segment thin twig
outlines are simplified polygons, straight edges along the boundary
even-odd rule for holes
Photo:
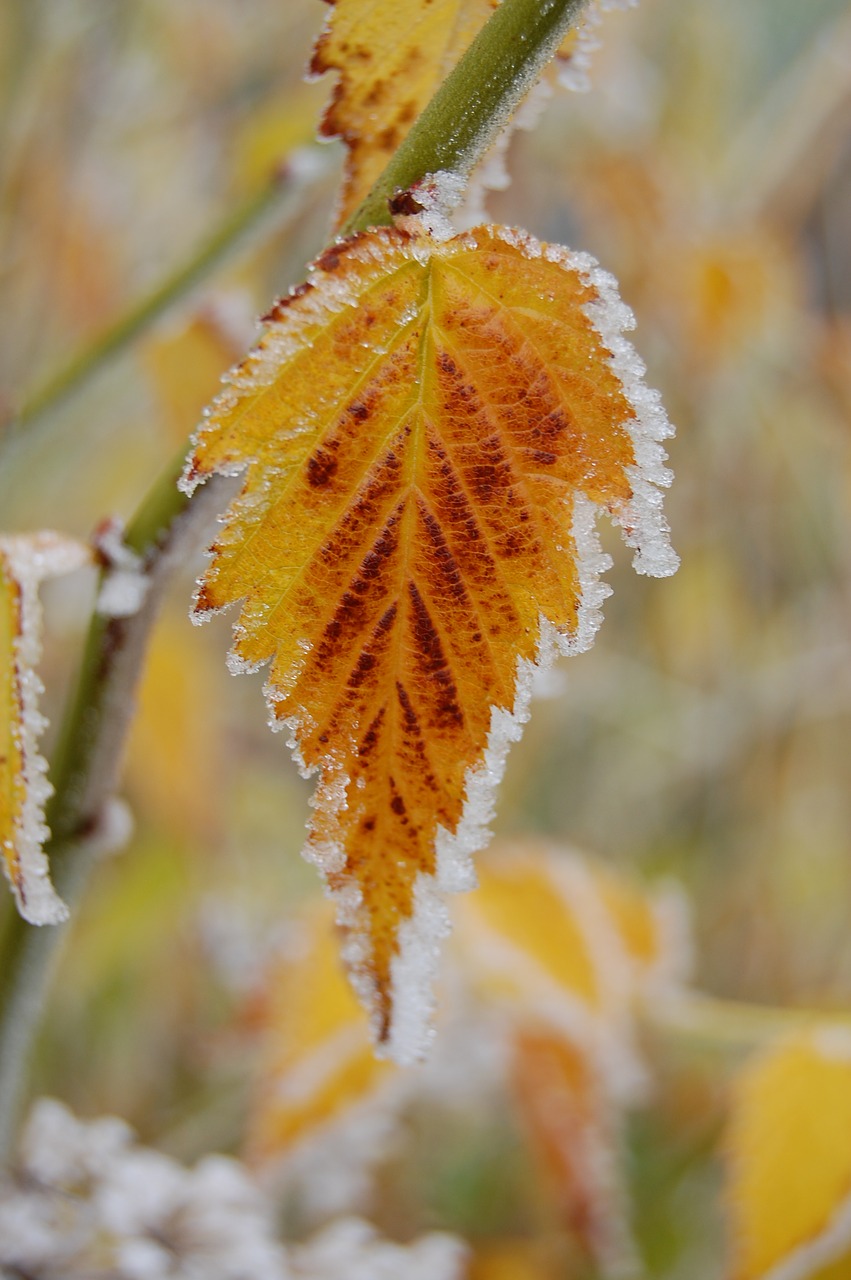
[[[407,190],[427,174],[447,171],[465,178],[495,141],[585,8],[589,0],[504,0],[428,104],[363,203],[344,226],[344,235],[391,222],[388,201],[396,192]]]

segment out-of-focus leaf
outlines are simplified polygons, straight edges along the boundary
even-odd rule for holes
[[[851,1032],[825,1027],[781,1042],[744,1068],[734,1085],[727,1143],[729,1159],[727,1197],[734,1234],[734,1280],[836,1280],[851,1273]]]
[[[522,1028],[514,1041],[513,1086],[519,1112],[553,1192],[561,1218],[570,1228],[583,1250],[604,1275],[635,1272],[635,1249],[630,1237],[626,1190],[622,1180],[623,1154],[620,1135],[620,1113],[599,1072],[598,1065],[583,1048],[542,1028]]]
[[[625,1028],[633,1007],[648,989],[675,988],[684,978],[688,960],[687,924],[679,904],[668,892],[645,894],[612,873],[566,851],[531,842],[497,849],[481,865],[479,892],[459,904],[456,912],[458,943],[485,996],[505,1001],[521,1018],[531,1010],[548,1025],[580,1040]]]
[[[599,571],[607,566],[593,530],[598,507],[622,525],[640,571],[661,576],[675,569],[655,486],[668,482],[659,440],[671,431],[656,397],[639,382],[642,367],[621,331],[632,322],[608,278],[590,259],[506,229],[483,227],[438,244],[410,218],[404,226],[365,233],[326,251],[308,282],[274,308],[264,339],[235,372],[197,439],[183,482],[188,491],[213,472],[247,471],[242,493],[228,513],[194,606],[199,619],[243,600],[231,661],[233,670],[253,670],[271,660],[267,694],[274,723],[289,725],[300,764],[321,774],[307,855],[324,869],[349,935],[347,958],[359,992],[372,1013],[374,1035],[400,1060],[411,1060],[423,1050],[430,1011],[429,979],[446,918],[440,892],[470,885],[470,853],[482,844],[507,749],[525,719],[533,665],[588,647],[599,621]]]
[[[44,821],[44,804],[53,791],[46,777],[47,765],[38,750],[38,741],[47,723],[37,707],[43,687],[36,670],[41,653],[41,609],[37,588],[45,578],[71,572],[91,561],[90,549],[58,533],[45,532],[32,535],[0,536],[0,842],[4,868],[21,915],[32,924],[58,923],[67,917],[67,909],[51,886],[47,860],[42,847],[49,834]]]
[[[410,0],[403,6],[392,0],[330,0],[334,6],[316,46],[311,67],[312,72],[339,71],[339,81],[320,128],[325,136],[342,138],[348,149],[345,181],[339,209],[338,226],[343,224],[361,203],[441,83],[453,69],[497,6],[500,0]],[[585,46],[575,32],[569,34],[557,56],[562,72],[579,52],[580,72],[584,70]]]
[[[165,414],[170,431],[176,441],[185,440],[196,427],[205,406],[216,393],[220,385],[222,372],[236,360],[251,337],[251,325],[247,321],[241,298],[219,296],[212,299],[179,330],[157,333],[144,348],[144,361],[150,374],[158,400]]]
[[[255,1014],[264,1042],[262,1077],[249,1127],[248,1144],[253,1160],[264,1161],[287,1154],[305,1140],[330,1127],[377,1092],[393,1069],[391,1065],[374,1058],[366,1016],[356,999],[341,967],[330,908],[321,908],[299,921],[293,940],[264,982],[264,996]]]
[[[562,1268],[553,1265],[546,1256],[546,1250],[539,1243],[522,1240],[502,1240],[479,1247],[470,1261],[465,1280],[557,1280],[564,1274]]]
[[[214,670],[209,648],[198,644],[198,637],[184,618],[165,617],[153,635],[128,746],[128,776],[130,792],[140,819],[162,823],[164,829],[213,838],[222,821],[223,740],[221,723],[217,723],[215,704],[219,672]]]

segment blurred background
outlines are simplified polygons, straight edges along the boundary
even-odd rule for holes
[[[538,834],[581,849],[645,883],[674,879],[691,904],[697,985],[724,998],[815,1009],[847,1008],[851,991],[851,11],[846,0],[644,0],[636,10],[606,14],[587,94],[559,93],[530,133],[517,132],[510,147],[511,186],[488,201],[492,218],[592,253],[615,275],[639,322],[635,342],[678,430],[670,451],[677,480],[665,504],[683,566],[671,581],[636,579],[617,536],[604,529],[614,591],[594,649],[558,669],[510,760],[495,830],[505,839]],[[330,86],[301,78],[326,7],[308,0],[2,0],[0,19],[0,522],[6,531],[57,527],[84,537],[105,514],[129,517],[217,389],[219,376],[253,340],[253,323],[328,239],[342,148],[312,141]],[[256,1054],[249,1006],[267,946],[320,888],[299,857],[310,790],[265,722],[260,676],[232,680],[224,666],[228,619],[194,630],[186,611],[199,560],[173,589],[150,653],[125,782],[137,829],[131,849],[99,869],[75,928],[41,1046],[37,1085],[87,1115],[117,1111],[147,1139],[186,1159],[210,1149],[242,1150]],[[461,1232],[480,1250],[482,1277],[561,1279],[595,1274],[570,1248],[570,1228],[542,1193],[511,1119],[486,1111],[463,1131],[407,1120],[404,1185],[378,1173],[370,1211],[397,1238],[433,1226]],[[657,1084],[648,1104],[630,1118],[626,1138],[634,1223],[647,1277],[718,1277],[718,1137],[731,1058],[652,1035],[645,1048]],[[83,575],[48,590],[47,712],[55,723],[78,655],[93,585]]]

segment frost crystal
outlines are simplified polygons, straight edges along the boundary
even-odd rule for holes
[[[300,1280],[399,1280],[460,1280],[465,1270],[466,1248],[455,1237],[437,1233],[427,1235],[407,1246],[401,1246],[379,1239],[368,1222],[352,1218],[335,1223],[305,1245],[293,1250],[294,1277]]]
[[[583,20],[577,31],[576,45],[569,58],[561,62],[558,77],[559,83],[565,88],[575,92],[587,92],[591,86],[589,74],[593,56],[601,44],[598,32],[605,11],[635,7],[637,0],[594,0],[588,7]]]
[[[53,792],[47,776],[47,764],[38,751],[38,742],[47,723],[37,705],[44,687],[35,669],[40,659],[42,614],[38,594],[39,584],[46,578],[74,571],[91,561],[90,551],[82,544],[51,531],[34,535],[0,536],[0,588],[5,584],[9,600],[13,602],[10,620],[11,653],[8,668],[9,687],[0,690],[0,697],[9,700],[10,732],[20,757],[21,779],[12,779],[9,791],[13,797],[19,781],[23,784],[23,801],[7,815],[0,813],[3,862],[21,915],[32,924],[55,924],[67,919],[68,911],[50,883],[48,863],[42,848],[50,833],[44,821],[44,805]]]
[[[233,1159],[209,1155],[189,1170],[155,1150],[139,1147],[124,1122],[110,1117],[81,1123],[57,1101],[44,1099],[36,1103],[22,1138],[18,1169],[0,1183],[0,1275],[38,1275],[39,1280],[248,1280],[398,1280],[461,1280],[465,1249],[459,1240],[434,1233],[403,1247],[380,1239],[369,1224],[355,1218],[338,1221],[304,1244],[287,1247],[275,1237],[272,1210],[244,1167]]]
[[[122,526],[116,521],[110,521],[96,535],[96,547],[105,565],[97,601],[97,612],[103,616],[121,618],[133,616],[140,610],[145,600],[150,584],[150,579],[145,573],[142,559],[124,543]]]
[[[107,1276],[122,1280],[243,1280],[247,1276],[262,1276],[266,1280],[291,1280],[284,1248],[274,1240],[268,1208],[246,1172],[236,1161],[215,1156],[206,1158],[189,1171],[158,1152],[137,1146],[128,1127],[113,1117],[80,1123],[57,1101],[45,1099],[36,1104],[22,1139],[20,1175],[0,1189],[0,1265],[48,1280],[96,1280]]]

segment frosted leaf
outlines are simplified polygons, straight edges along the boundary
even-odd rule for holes
[[[508,751],[526,722],[535,673],[591,644],[609,588],[599,579],[610,564],[596,537],[595,514],[602,509],[621,525],[639,571],[664,576],[677,566],[660,508],[660,489],[670,481],[660,442],[672,433],[656,394],[642,384],[643,365],[623,334],[634,324],[610,277],[590,258],[505,227],[480,227],[443,241],[429,224],[457,194],[457,183],[439,174],[399,202],[398,225],[338,241],[321,255],[306,282],[273,308],[260,344],[233,373],[198,435],[182,481],[187,493],[213,472],[245,470],[244,488],[228,512],[194,603],[202,618],[239,602],[231,668],[246,671],[270,663],[265,695],[273,720],[289,729],[300,770],[319,774],[306,856],[321,867],[337,906],[353,982],[372,1016],[374,1035],[398,1061],[412,1062],[428,1047],[432,976],[448,921],[441,895],[473,886],[472,854],[485,844]]]
[[[42,612],[38,594],[39,584],[46,578],[74,571],[91,562],[91,552],[82,544],[51,531],[31,535],[0,536],[0,841],[4,868],[21,915],[32,924],[58,923],[67,918],[67,909],[53,889],[43,846],[49,835],[44,819],[44,807],[53,790],[46,776],[48,767],[37,747],[46,722],[38,706],[43,687],[36,670],[41,653]]]

